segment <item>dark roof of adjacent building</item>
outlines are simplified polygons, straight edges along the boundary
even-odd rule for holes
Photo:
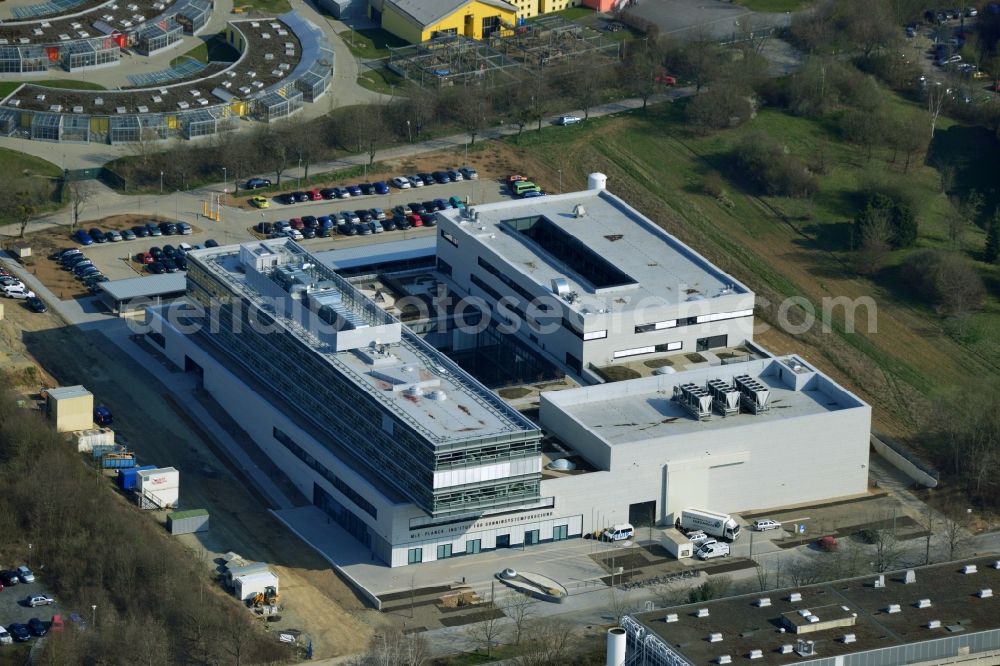
[[[729,655],[734,663],[781,665],[804,660],[793,648],[799,639],[814,641],[815,655],[806,659],[833,657],[1000,628],[1000,560],[990,557],[913,569],[915,581],[907,584],[905,570],[884,574],[884,587],[875,586],[876,575],[709,601],[638,614],[631,617],[661,639],[667,647],[696,666],[719,663],[720,656]],[[979,595],[984,588],[997,592],[997,597]],[[964,573],[966,564],[976,565],[976,573]],[[698,617],[699,608],[708,610],[707,617]],[[749,658],[753,650],[761,650],[760,657]],[[801,594],[801,601],[791,601],[793,593]],[[712,641],[712,634],[721,634],[721,640]],[[788,653],[780,650],[787,645],[794,646]],[[771,605],[761,604],[761,598],[768,598]],[[676,614],[676,621],[665,621]],[[817,619],[811,621],[804,611]]]

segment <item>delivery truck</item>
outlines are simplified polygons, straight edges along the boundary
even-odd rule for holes
[[[700,530],[710,536],[734,542],[740,536],[740,525],[729,515],[699,509],[689,508],[683,510],[680,515],[678,527],[686,532]]]

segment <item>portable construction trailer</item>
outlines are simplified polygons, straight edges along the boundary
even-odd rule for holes
[[[233,581],[234,592],[235,596],[244,602],[252,598],[259,593],[264,593],[267,587],[273,587],[277,593],[279,579],[275,573],[267,569],[267,570],[250,573],[236,577]]]
[[[678,559],[687,558],[692,558],[694,551],[694,545],[686,536],[676,529],[671,528],[664,531],[661,541],[663,547],[674,557]]]
[[[81,385],[66,387],[56,388],[47,390],[47,411],[58,432],[69,432],[89,429],[93,427],[93,395]]]
[[[207,510],[203,509],[192,509],[184,511],[176,511],[167,515],[167,526],[168,530],[172,535],[187,534],[209,530],[209,514]]]

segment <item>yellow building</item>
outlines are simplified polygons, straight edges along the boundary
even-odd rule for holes
[[[49,416],[59,432],[68,432],[88,429],[93,427],[93,395],[81,385],[49,389],[47,393],[47,404]]]
[[[420,43],[440,35],[460,35],[476,39],[483,39],[505,27],[511,27],[516,23],[519,7],[503,0],[380,0],[372,0],[371,5],[372,18],[380,21],[382,28],[411,43]]]

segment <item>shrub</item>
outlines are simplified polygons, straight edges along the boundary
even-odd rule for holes
[[[707,173],[703,180],[703,191],[710,196],[717,198],[724,196],[726,193],[725,184],[720,173],[714,170]]]
[[[787,153],[781,144],[765,133],[755,133],[744,138],[735,148],[734,159],[738,168],[747,179],[766,194],[796,197],[807,197],[816,191],[816,179],[800,159]]]
[[[866,230],[878,220],[887,219],[891,232],[889,241],[893,248],[902,248],[912,246],[918,236],[918,223],[911,207],[904,201],[885,194],[876,192],[869,195],[865,207],[855,220],[857,238],[864,238]]]
[[[739,126],[750,120],[754,112],[754,105],[749,94],[728,85],[721,83],[720,84],[696,96],[687,107],[687,116],[689,121],[703,132],[720,129]]]
[[[920,297],[932,304],[937,311],[954,316],[962,316],[978,308],[984,299],[986,292],[981,277],[964,257],[958,254],[928,249],[915,252],[909,256],[902,266],[902,275],[906,284]]]

